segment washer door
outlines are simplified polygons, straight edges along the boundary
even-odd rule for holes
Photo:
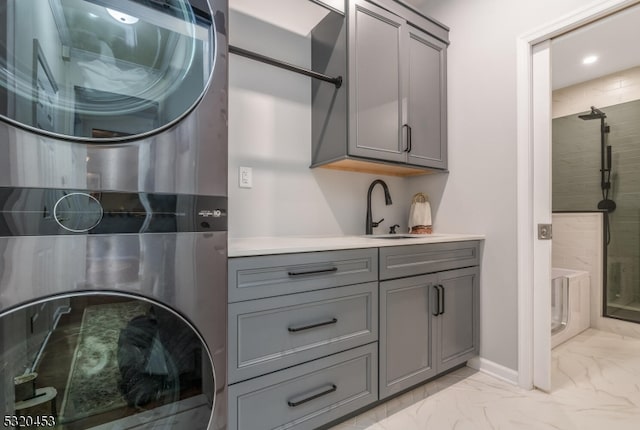
[[[139,0],[3,0],[0,4],[0,117],[14,124],[55,136],[94,142],[111,142],[149,134],[172,125],[189,112],[202,97],[215,67],[215,28],[210,11],[192,7],[188,0],[143,1]]]
[[[18,427],[49,427],[60,424],[67,429],[160,428],[183,429],[206,429],[211,418],[215,395],[214,371],[208,350],[196,331],[184,318],[165,306],[130,295],[109,293],[88,293],[57,297],[18,308],[0,315],[0,354],[5,367],[1,369],[0,396],[4,417],[16,421],[6,425]]]

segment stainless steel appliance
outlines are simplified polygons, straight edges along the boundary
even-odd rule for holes
[[[63,429],[124,428],[226,429],[226,311],[227,79],[226,0],[8,0],[0,4],[0,367],[0,403],[7,426],[48,426],[54,422]]]

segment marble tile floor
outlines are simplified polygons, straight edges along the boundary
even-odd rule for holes
[[[552,392],[527,391],[485,374],[466,367],[417,388],[336,426],[330,430],[465,430],[469,429],[506,430],[530,429],[537,430],[636,430],[640,429],[640,340],[592,329],[588,330],[552,350]]]

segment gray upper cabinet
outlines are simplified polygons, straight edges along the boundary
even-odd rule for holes
[[[341,46],[345,28],[326,22],[316,27],[312,43],[315,70],[335,74],[342,66],[347,78],[344,90],[318,85],[314,86],[312,94],[313,115],[312,166],[404,176],[424,173],[429,170],[447,170],[446,50],[448,42],[448,28],[422,15],[402,2],[391,0],[355,0],[347,2],[346,27],[346,54]],[[346,124],[336,119],[344,116],[346,111]]]
[[[415,165],[443,169],[447,168],[446,66],[446,44],[432,37],[413,26],[409,26],[409,46],[408,107],[409,147],[407,154],[407,163]]]
[[[350,95],[350,116],[349,153],[353,155],[392,161],[406,162],[405,148],[402,144],[402,125],[405,121],[405,113],[402,105],[405,99],[406,88],[403,81],[405,57],[406,35],[405,21],[390,13],[365,1],[357,1],[352,4],[350,12],[349,44],[350,48],[349,69]]]

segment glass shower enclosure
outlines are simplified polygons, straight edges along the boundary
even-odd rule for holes
[[[553,211],[589,212],[601,210],[604,214],[603,243],[605,260],[603,278],[603,314],[606,316],[640,323],[640,121],[640,100],[603,107],[593,108],[589,111],[553,119],[552,128],[553,154],[552,181],[553,192],[552,203]]]

